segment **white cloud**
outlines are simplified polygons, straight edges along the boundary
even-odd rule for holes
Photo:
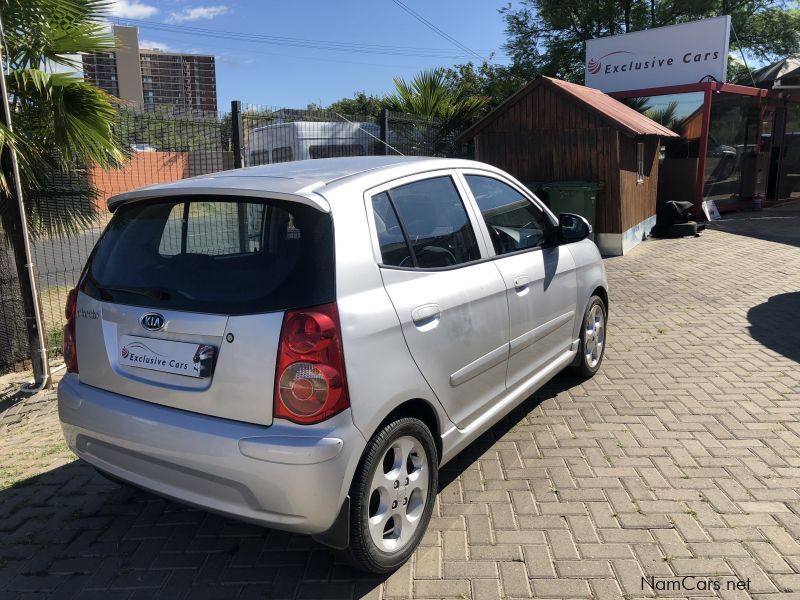
[[[142,49],[158,49],[168,51],[174,49],[170,45],[159,41],[147,40],[144,39],[139,41],[139,47]]]
[[[140,19],[150,17],[154,15],[158,12],[158,7],[142,3],[138,0],[112,0],[109,12],[110,16],[122,18]]]
[[[215,5],[213,6],[204,6],[188,7],[176,12],[171,12],[166,21],[176,23],[191,21],[204,20],[210,20],[216,17],[228,13],[228,7],[224,5]]]

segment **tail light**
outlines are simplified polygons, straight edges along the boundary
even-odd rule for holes
[[[338,314],[336,304],[332,303],[307,309],[287,311],[284,315],[276,369],[274,403],[274,416],[302,424],[311,424],[323,421],[344,410],[350,406],[346,380]]]
[[[75,331],[75,321],[77,309],[77,289],[72,289],[68,294],[66,302],[65,315],[67,321],[64,327],[62,351],[67,372],[75,373],[79,373]]]

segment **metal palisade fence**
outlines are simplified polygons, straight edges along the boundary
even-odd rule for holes
[[[384,111],[371,115],[347,115],[325,110],[291,109],[234,103],[230,112],[218,114],[178,116],[170,106],[148,111],[124,106],[118,109],[115,132],[127,154],[127,160],[120,168],[107,170],[92,166],[77,165],[67,172],[54,172],[40,189],[30,192],[27,200],[35,205],[35,214],[73,214],[79,217],[57,234],[47,233],[41,225],[47,218],[32,219],[33,254],[50,356],[60,354],[66,295],[76,284],[91,252],[110,217],[106,202],[114,195],[148,185],[164,183],[234,168],[299,160],[347,156],[390,155],[463,156],[461,149],[454,142],[455,134],[443,134],[441,124],[434,120]],[[27,366],[30,357],[25,331],[25,319],[12,249],[0,242],[0,373]]]

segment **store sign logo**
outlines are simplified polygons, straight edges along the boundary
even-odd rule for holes
[[[589,59],[587,68],[591,74],[598,74],[602,68],[602,64],[603,59],[613,55],[622,54],[631,54],[631,52],[625,51],[615,51],[606,54],[602,56],[597,59]]]

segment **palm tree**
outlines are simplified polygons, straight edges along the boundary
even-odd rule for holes
[[[398,77],[394,79],[396,91],[384,99],[384,106],[391,111],[416,115],[440,121],[442,137],[468,125],[486,109],[490,100],[482,96],[471,95],[462,90],[447,84],[446,70],[442,69],[423,70],[409,81]]]
[[[79,66],[79,52],[113,50],[115,41],[99,18],[110,8],[110,0],[0,0],[2,66],[10,110],[13,129],[0,124],[0,154],[3,165],[0,177],[0,240],[12,245],[36,384],[43,384],[49,381],[49,368],[45,359],[45,336],[32,270],[28,267],[29,252],[18,225],[22,222],[7,174],[11,149],[16,151],[20,174],[20,186],[30,234],[69,233],[92,223],[95,215],[93,200],[98,196],[88,180],[85,169],[88,165],[113,166],[122,161],[124,156],[112,133],[115,110],[110,96],[82,80],[75,72]]]
[[[672,101],[660,108],[656,108],[651,105],[652,98],[648,97],[636,97],[621,100],[624,104],[634,109],[643,114],[652,120],[668,128],[675,130],[680,126],[681,120],[678,116],[677,112],[679,105],[678,101]]]
[[[0,16],[4,31],[3,57],[14,132],[0,126],[0,147],[8,144],[16,149],[21,168],[22,190],[32,234],[71,232],[90,223],[94,215],[92,204],[95,193],[86,180],[69,193],[51,193],[54,178],[63,180],[64,174],[74,176],[81,168],[92,164],[107,167],[119,164],[124,156],[112,133],[112,124],[116,111],[109,95],[86,82],[75,72],[80,66],[79,52],[112,51],[116,42],[100,19],[110,7],[109,0],[0,0]],[[10,228],[8,204],[9,183],[1,173],[0,181],[0,224],[6,232]]]
[[[678,101],[672,101],[661,108],[649,108],[643,112],[645,115],[654,121],[670,129],[676,130],[680,123],[680,119],[677,114],[679,104]]]
[[[621,99],[622,103],[642,113],[647,113],[645,112],[651,109],[650,103],[651,99],[650,97],[635,97],[633,98],[627,98]]]

